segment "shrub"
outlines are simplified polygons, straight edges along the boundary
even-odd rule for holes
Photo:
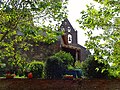
[[[65,51],[61,51],[57,53],[49,58],[48,59],[46,62],[46,77],[50,79],[58,79],[62,78],[65,73],[66,70],[74,67],[71,66],[73,66],[74,60],[71,54],[69,53],[63,52]]]
[[[19,60],[17,63],[17,67],[18,67],[17,71],[17,75],[22,76],[26,75],[25,74],[25,71],[27,67],[28,62],[27,62],[24,60]]]
[[[81,62],[80,61],[76,61],[75,64],[75,68],[77,69],[81,69]]]
[[[8,60],[8,62],[6,64],[6,72],[11,72],[9,73],[15,74],[20,76],[24,76],[25,74],[25,69],[27,65],[27,61],[24,59],[19,59],[17,60],[12,59]]]
[[[55,56],[52,56],[48,58],[46,62],[46,67],[45,68],[46,74],[46,78],[51,79],[59,79],[63,77],[63,73],[64,69],[63,65],[63,61],[59,58]]]
[[[0,63],[0,76],[4,76],[5,72],[6,64],[2,63]]]
[[[28,65],[28,68],[31,73],[32,71],[33,77],[34,78],[42,78],[43,71],[44,63],[39,61],[34,61],[32,62]]]
[[[63,52],[65,51],[61,51],[57,53],[56,52],[55,56],[61,59],[62,59],[63,63],[66,67],[67,69],[71,64],[73,66],[74,61],[73,56],[69,53]]]
[[[82,62],[82,66],[81,67],[84,75],[88,77],[89,78],[108,78],[109,73],[107,69],[109,65],[105,65],[104,63],[99,62],[99,61],[94,59],[94,56],[89,56],[86,61]]]

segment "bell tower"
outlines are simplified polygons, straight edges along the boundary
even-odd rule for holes
[[[76,32],[70,23],[68,19],[66,19],[62,22],[61,29],[62,30],[63,30],[65,34],[65,38],[66,38],[68,44],[77,44],[77,30]]]

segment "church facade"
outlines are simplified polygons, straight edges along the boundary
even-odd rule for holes
[[[34,42],[33,45],[29,50],[30,51],[27,51],[24,53],[28,58],[29,56],[28,61],[36,60],[39,61],[45,61],[46,59],[47,58],[52,55],[53,55],[61,50],[67,52],[68,52],[73,56],[74,60],[74,62],[78,60],[78,61],[82,62],[83,61],[87,58],[90,53],[87,49],[86,51],[86,48],[78,44],[77,31],[76,32],[70,23],[68,19],[65,19],[62,23],[60,29],[61,30],[65,31],[63,32],[65,33],[61,36],[58,36],[58,40],[54,43],[50,44],[42,43],[44,42],[39,42],[37,46],[36,46]]]
[[[81,62],[85,60],[88,56],[90,53],[86,48],[78,44],[77,32],[72,26],[68,19],[66,19],[62,22],[61,29],[62,30],[64,31],[64,35],[62,35],[61,39],[61,43],[60,47],[61,45],[61,50],[71,53],[71,54],[74,58],[75,61],[79,60]]]

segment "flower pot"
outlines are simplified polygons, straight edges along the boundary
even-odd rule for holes
[[[63,79],[64,78],[66,80],[73,80],[74,79],[73,75],[64,75]]]
[[[14,78],[14,75],[9,74],[11,75],[6,75],[6,79],[10,79]]]
[[[28,77],[29,79],[33,78],[33,74],[32,73],[28,73]]]

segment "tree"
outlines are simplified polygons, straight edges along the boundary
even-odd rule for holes
[[[119,50],[120,40],[120,17],[119,19],[120,11],[120,1],[118,0],[94,0],[101,4],[101,7],[98,9],[95,8],[94,5],[87,5],[87,9],[85,12],[85,10],[81,12],[82,16],[81,19],[77,20],[79,22],[81,29],[82,27],[85,31],[86,29],[86,34],[88,37],[88,39],[85,44],[87,48],[93,51],[94,56],[95,60],[99,60],[99,62],[107,63],[111,63],[110,72],[112,72],[115,77],[120,77],[120,58],[118,57],[120,52]],[[96,32],[94,31],[101,32],[99,35],[95,35],[94,32]],[[102,60],[101,58],[102,56]]]
[[[100,62],[97,60],[95,60],[94,56],[90,55],[92,56],[89,56],[83,63],[82,61],[81,68],[83,72],[84,76],[87,76],[87,78],[108,78],[109,74],[108,70],[106,69],[110,66],[107,64],[106,66],[104,63]],[[105,69],[105,70],[104,71],[104,69]]]
[[[4,62],[8,61],[6,62],[13,61],[13,63],[14,67],[19,60],[23,60],[27,58],[22,52],[29,50],[29,47],[32,46],[32,43],[36,43],[39,41],[50,43],[54,42],[56,40],[56,36],[62,33],[58,31],[60,26],[60,22],[65,18],[66,18],[67,14],[66,12],[67,12],[66,6],[67,2],[66,0],[62,1],[63,0],[0,0],[0,60]],[[37,24],[39,25],[36,25]]]
[[[22,31],[23,33],[27,32],[26,33],[36,34],[35,31],[29,31],[30,28],[35,28],[34,25],[31,24],[35,23],[39,23],[39,27],[40,26],[42,27],[38,29],[40,29],[44,28],[44,30],[48,29],[49,31],[51,28],[50,28],[51,26],[53,30],[54,29],[57,29],[58,29],[57,24],[60,24],[58,23],[54,26],[54,28],[50,24],[52,21],[56,21],[58,22],[64,19],[66,16],[66,11],[65,13],[66,9],[65,11],[66,5],[65,7],[66,2],[62,2],[61,0],[55,0],[57,1],[51,0],[47,0],[49,1],[45,0],[44,1],[38,0],[40,1],[36,0],[14,0],[8,1],[10,0],[5,0],[4,2],[4,0],[0,2],[0,15],[1,13],[0,17],[1,19],[0,24],[2,28],[1,30],[3,31],[0,31],[4,33],[1,39],[0,40],[1,41],[3,40],[8,33],[8,32],[15,31],[17,30],[15,29]],[[46,21],[49,22],[47,26],[47,27],[44,25]],[[26,27],[28,31],[23,32],[24,27],[25,29]],[[49,25],[49,28],[48,27]]]

